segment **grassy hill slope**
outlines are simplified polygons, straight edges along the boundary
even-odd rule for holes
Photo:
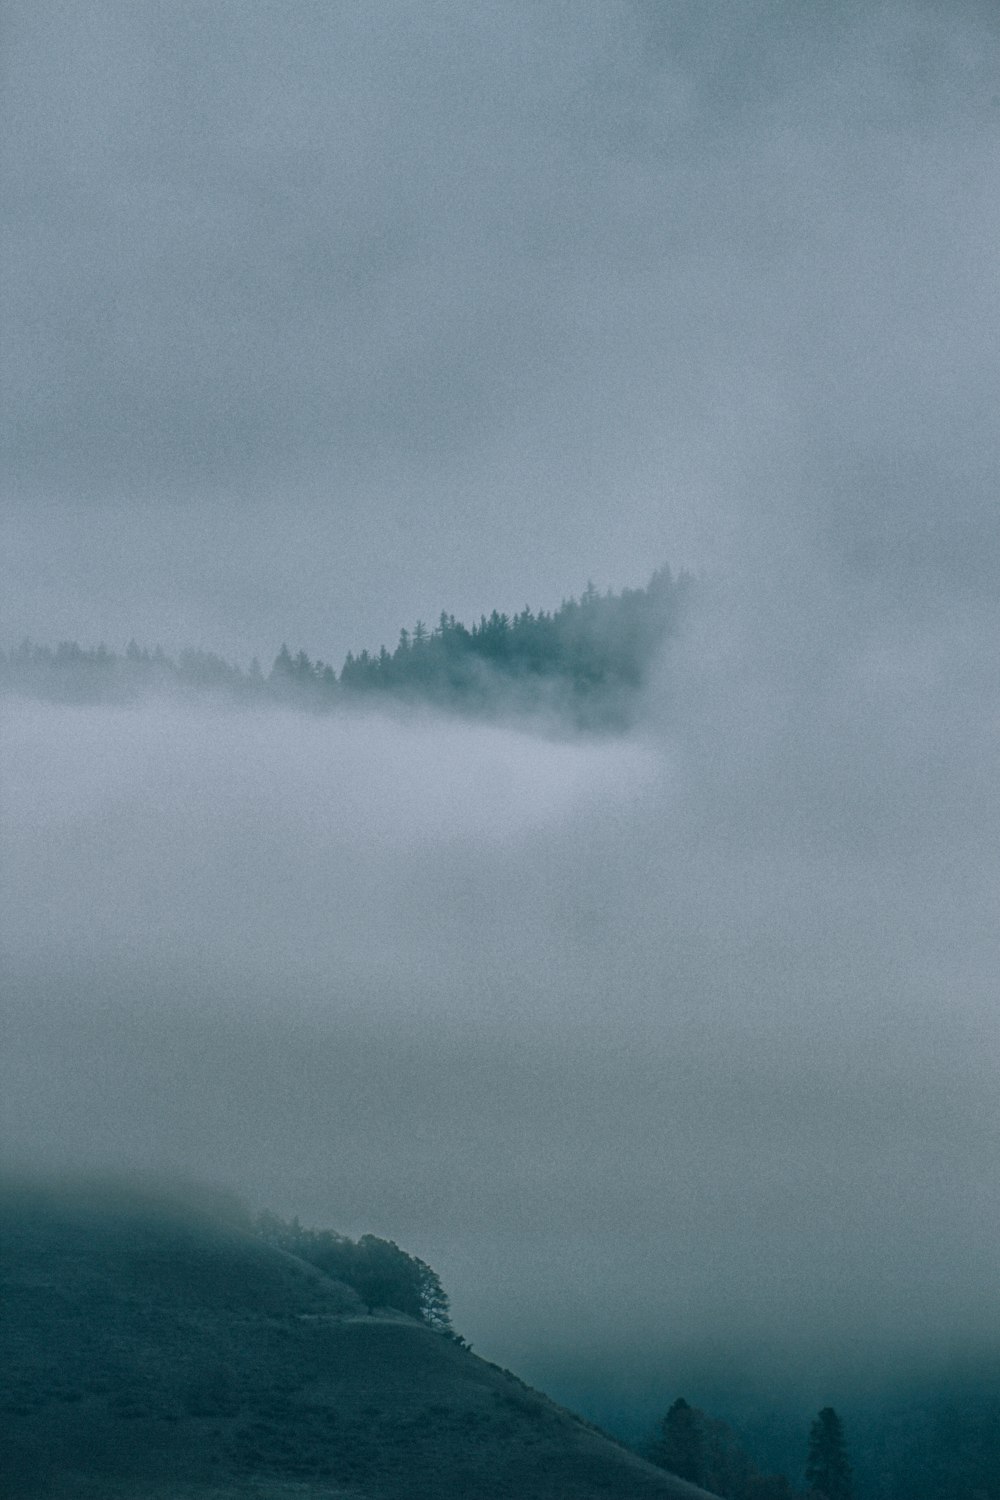
[[[221,1500],[239,1495],[269,1500],[369,1497],[380,1500],[597,1500],[686,1500],[705,1494],[649,1466],[512,1376],[416,1321],[390,1313],[367,1315],[352,1291],[294,1257],[256,1241],[236,1216],[110,1190],[100,1193],[7,1186],[2,1199],[0,1359],[3,1373],[1,1464],[9,1499]]]

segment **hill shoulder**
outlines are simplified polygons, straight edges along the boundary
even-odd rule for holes
[[[706,1493],[652,1467],[518,1379],[470,1352],[451,1336],[398,1313],[370,1314],[349,1288],[238,1225],[199,1211],[119,1198],[10,1189],[2,1193],[3,1363],[7,1375],[2,1459],[10,1500],[130,1496],[130,1500],[216,1500],[244,1494],[267,1500],[377,1497],[381,1500],[544,1500],[634,1499],[695,1500]]]

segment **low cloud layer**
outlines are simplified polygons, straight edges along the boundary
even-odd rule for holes
[[[627,1387],[713,1357],[777,1380],[808,1356],[817,1382],[959,1352],[996,1338],[991,1225],[995,1220],[996,816],[988,790],[999,767],[988,723],[971,733],[969,688],[983,687],[988,652],[960,632],[950,647],[833,636],[807,687],[796,639],[784,664],[710,597],[664,670],[644,731],[622,741],[565,741],[446,719],[204,710],[154,704],[126,709],[7,705],[5,962],[15,981],[7,1025],[4,1134],[13,1157],[43,1165],[158,1167],[211,1177],[257,1202],[346,1230],[388,1233],[432,1262],[453,1293],[458,1323],[487,1353],[552,1377],[588,1365]]]

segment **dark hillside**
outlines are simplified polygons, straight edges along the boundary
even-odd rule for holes
[[[2,1454],[5,1500],[51,1497],[218,1500],[228,1496],[377,1497],[381,1500],[493,1500],[587,1500],[591,1497],[696,1497],[705,1493],[651,1467],[442,1332],[388,1309],[370,1315],[353,1291],[296,1257],[260,1240],[238,1219],[119,1194],[60,1193],[20,1187],[3,1191]]]

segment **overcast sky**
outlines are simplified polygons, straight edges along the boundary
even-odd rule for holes
[[[998,320],[1000,16],[992,3],[417,4],[31,4],[7,5],[3,54],[5,487],[3,637],[201,645],[245,660],[288,642],[331,660],[436,614],[553,604],[583,586],[640,583],[664,560],[706,571],[699,611],[656,675],[641,733],[601,745],[437,720],[7,706],[3,936],[12,989],[3,1096],[12,1155],[51,1164],[124,1162],[198,1171],[304,1220],[389,1234],[436,1265],[476,1345],[538,1379],[572,1368],[647,1393],[672,1359],[781,1362],[805,1342],[825,1400],[841,1355],[859,1372],[910,1343],[946,1352],[996,1330],[998,865]]]
[[[454,3],[15,3],[5,6],[3,113],[6,484],[4,635],[148,640],[270,655],[285,636],[329,660],[425,616],[555,603],[593,578],[602,587],[640,581],[662,560],[698,566],[741,557],[775,526],[824,549],[833,567],[875,571],[895,589],[991,588],[998,560],[995,488],[998,22],[993,4],[794,4],[747,0],[469,5]]]

